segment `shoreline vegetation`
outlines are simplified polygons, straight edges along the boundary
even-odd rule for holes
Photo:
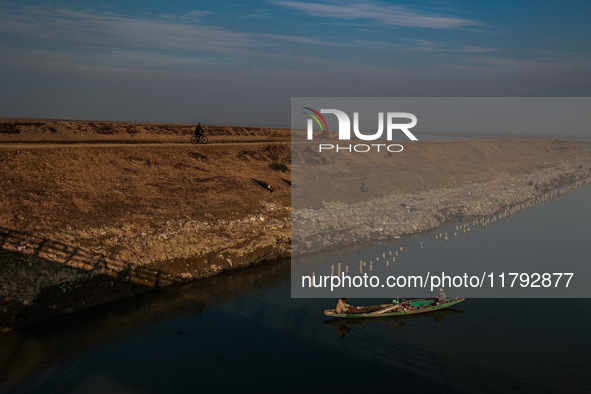
[[[0,197],[3,202],[0,213],[0,331],[10,329],[175,283],[182,283],[267,260],[359,242],[393,238],[430,230],[450,221],[489,217],[500,212],[513,212],[555,196],[559,187],[561,194],[585,185],[591,177],[591,155],[564,140],[518,139],[427,141],[405,145],[405,157],[386,158],[399,170],[391,175],[392,188],[375,191],[369,178],[367,193],[337,193],[332,201],[316,201],[304,182],[294,189],[296,208],[291,210],[292,180],[306,174],[292,174],[292,164],[316,159],[309,152],[291,154],[290,130],[265,128],[205,127],[211,143],[192,147],[188,142],[193,129],[190,125],[144,124],[105,122],[109,130],[74,121],[33,121],[1,120],[0,125]],[[106,139],[100,146],[47,144],[40,148],[31,146],[38,141],[82,141]],[[144,141],[180,142],[178,146],[123,145],[134,138]],[[328,166],[323,166],[309,186],[334,175]],[[341,158],[327,156],[336,165]],[[300,189],[307,198],[297,198]],[[297,230],[291,234],[292,220]]]

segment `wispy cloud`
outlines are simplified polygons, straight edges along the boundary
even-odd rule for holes
[[[260,38],[288,42],[306,44],[320,45],[341,46],[346,46],[350,44],[337,43],[339,42],[322,40],[314,38],[299,36],[289,35],[267,34],[256,34],[254,33],[249,36],[256,38]]]
[[[484,24],[475,20],[452,16],[419,11],[406,6],[394,5],[378,2],[356,2],[346,1],[337,3],[331,2],[316,3],[295,1],[271,1],[272,4],[300,11],[310,16],[328,18],[350,20],[363,20],[387,26],[416,27],[434,29],[459,29],[480,26]]]
[[[447,52],[452,51],[441,43],[430,40],[420,39],[405,39],[405,46],[406,50],[413,52],[422,52],[426,53],[431,52]]]
[[[429,53],[454,53],[477,54],[494,52],[500,49],[478,46],[452,46],[431,40],[419,39],[408,39],[404,40],[407,45],[406,49],[410,51]]]
[[[526,81],[532,81],[528,83],[538,86],[543,82],[543,86],[550,86],[567,90],[577,86],[588,88],[589,85],[585,77],[591,67],[591,61],[585,58],[575,62],[569,61],[557,61],[541,59],[526,59],[486,56],[467,56],[454,63],[441,63],[437,64],[439,71],[451,76],[459,76],[473,80],[486,81],[499,80],[506,84],[508,80],[518,79],[512,89],[524,85]]]
[[[463,59],[465,62],[494,68],[500,70],[510,70],[514,72],[517,71],[528,70],[533,71],[535,70],[553,68],[562,63],[533,60],[528,60],[509,58],[485,56],[471,56]]]
[[[0,32],[8,33],[48,44],[75,44],[89,48],[132,48],[204,51],[222,53],[240,54],[257,45],[255,41],[238,33],[218,27],[195,23],[197,15],[205,15],[205,12],[194,12],[174,18],[170,16],[157,16],[131,17],[104,12],[97,12],[93,10],[77,10],[58,8],[49,6],[37,7],[28,6],[18,9],[3,10],[0,17]]]
[[[459,50],[459,52],[468,53],[485,53],[498,51],[499,49],[495,48],[491,48],[478,46],[462,46]]]
[[[316,45],[336,45],[334,43],[309,37],[293,35],[245,33],[207,23],[207,18],[212,12],[205,10],[194,10],[178,16],[165,14],[132,16],[88,9],[61,8],[53,6],[32,6],[16,7],[4,4],[0,6],[0,34],[8,34],[15,39],[0,44],[5,50],[19,48],[15,53],[30,59],[36,56],[44,56],[46,61],[55,60],[85,64],[99,64],[108,63],[122,67],[157,68],[177,68],[181,67],[198,68],[218,66],[229,59],[237,57],[243,58],[272,57],[274,52],[265,50],[279,42]]]
[[[270,11],[266,9],[254,9],[256,10],[252,10],[248,13],[240,16],[240,18],[244,18],[263,19],[268,19],[272,18],[272,15]]]
[[[353,40],[350,44],[377,50],[392,50],[420,54],[427,54],[436,55],[456,53],[457,54],[478,54],[489,53],[499,51],[499,49],[479,46],[461,46],[443,43],[432,40],[408,38],[406,39],[400,39],[396,42],[388,41]]]

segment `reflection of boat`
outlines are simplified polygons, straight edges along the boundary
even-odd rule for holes
[[[437,322],[441,321],[445,317],[455,315],[463,314],[463,310],[451,309],[439,309],[441,310],[430,311],[423,314],[400,315],[392,316],[381,316],[377,318],[375,317],[371,318],[372,322],[377,322],[390,323],[412,319],[433,317]],[[366,318],[350,319],[346,320],[339,317],[334,317],[324,321],[324,324],[328,326],[336,326],[344,324],[348,326],[367,323],[370,319]]]
[[[353,307],[350,313],[337,313],[335,309],[324,310],[324,315],[336,318],[371,318],[412,315],[440,310],[462,302],[466,298],[455,298],[451,299],[447,298],[445,302],[435,302],[434,299],[423,299],[407,300],[394,304],[386,304],[358,307]]]

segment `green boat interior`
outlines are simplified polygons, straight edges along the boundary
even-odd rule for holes
[[[422,313],[442,309],[458,303],[464,301],[464,298],[449,298],[444,301],[434,299],[426,299],[404,300],[399,302],[395,300],[390,304],[384,304],[365,306],[352,307],[348,313],[337,313],[335,308],[323,311],[325,315],[334,317],[351,318],[382,317]]]

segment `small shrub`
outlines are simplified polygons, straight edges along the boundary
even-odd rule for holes
[[[133,135],[139,132],[138,131],[133,125],[125,125],[125,132],[128,134]]]
[[[15,125],[11,123],[7,123],[9,124],[1,124],[0,127],[0,133],[5,134],[20,134],[20,129]]]
[[[116,132],[115,128],[112,126],[108,124],[97,124],[99,125],[95,125],[96,129],[96,132],[99,134],[108,135],[115,134]]]
[[[284,172],[288,170],[288,168],[286,164],[275,162],[273,162],[269,164],[269,166],[270,168],[276,171],[279,171]]]

